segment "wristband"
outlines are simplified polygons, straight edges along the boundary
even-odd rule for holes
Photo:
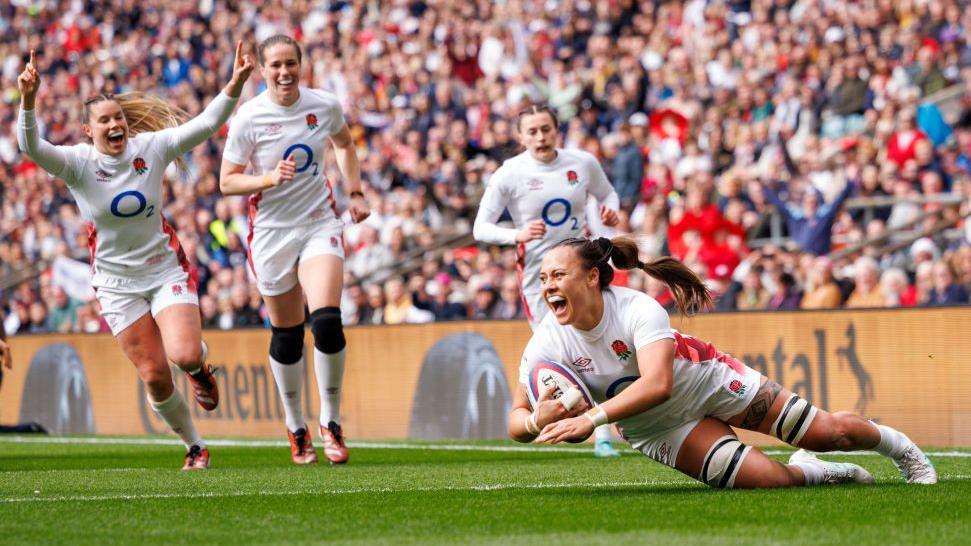
[[[364,198],[364,194],[360,191],[351,191],[349,195],[351,197],[349,198],[354,198],[358,197],[359,198]]]
[[[540,434],[541,430],[536,421],[536,413],[534,412],[525,418],[524,423],[526,429],[528,433],[535,436]]]
[[[583,414],[593,423],[594,427],[598,427],[602,425],[608,424],[608,418],[606,413],[601,407],[597,406]]]
[[[566,411],[572,410],[582,398],[582,393],[575,387],[571,387],[558,399]]]

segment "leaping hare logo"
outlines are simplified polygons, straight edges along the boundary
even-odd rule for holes
[[[844,365],[848,365],[858,384],[859,394],[855,409],[858,414],[865,415],[868,402],[875,398],[872,379],[870,375],[864,367],[856,351],[856,341],[855,326],[851,323],[847,326],[846,335],[848,339],[848,343],[845,347],[837,349],[837,359],[839,363],[840,369],[844,369]]]

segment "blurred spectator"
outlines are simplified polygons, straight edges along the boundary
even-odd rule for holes
[[[502,282],[499,295],[499,300],[494,307],[492,313],[492,318],[500,320],[525,319],[525,314],[521,302],[521,297],[518,279],[513,275],[507,275]]]
[[[855,286],[846,303],[847,308],[858,308],[881,307],[885,306],[887,297],[884,293],[880,284],[879,267],[875,260],[866,255],[857,259],[853,266]]]
[[[946,261],[941,260],[933,264],[932,274],[933,278],[933,287],[929,294],[928,305],[944,305],[965,304],[969,302],[969,295],[966,287],[956,284],[954,272],[950,264]]]
[[[839,287],[832,278],[832,263],[830,259],[822,256],[814,259],[809,274],[804,294],[801,301],[801,307],[807,309],[835,308],[841,305],[843,298]]]
[[[62,287],[55,287],[53,290],[53,298],[49,305],[50,311],[47,321],[47,326],[50,331],[57,332],[69,332],[77,330],[78,321],[77,312],[83,305],[82,303],[69,297]]]

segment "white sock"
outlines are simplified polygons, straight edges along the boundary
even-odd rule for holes
[[[821,463],[817,461],[805,461],[803,462],[789,463],[789,466],[794,466],[801,469],[805,478],[805,484],[803,485],[810,486],[817,485],[823,482],[824,478],[824,471]]]
[[[596,427],[594,433],[596,443],[605,442],[611,442],[613,438],[610,424],[607,424]]]
[[[148,401],[156,412],[182,440],[187,449],[194,445],[204,449],[206,445],[195,429],[188,406],[180,394],[178,390],[174,390],[172,395],[164,401],[155,402],[148,396]]]
[[[272,373],[276,382],[284,409],[286,426],[292,433],[307,426],[302,412],[301,395],[304,378],[304,357],[292,364],[281,364],[271,357],[269,359]]]
[[[346,348],[334,354],[327,354],[314,347],[314,362],[321,407],[319,421],[325,428],[330,421],[340,423],[340,404],[342,381],[345,363]]]
[[[882,455],[892,458],[899,456],[912,442],[906,435],[888,426],[873,423],[880,432],[880,442],[872,449]]]

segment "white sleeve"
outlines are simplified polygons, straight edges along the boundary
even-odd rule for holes
[[[223,126],[229,118],[238,102],[238,98],[232,98],[221,91],[206,107],[198,116],[177,127],[160,131],[159,136],[165,140],[165,162],[171,161],[180,155],[187,152],[204,141]]]
[[[330,136],[337,134],[346,124],[342,108],[339,102],[335,99],[333,99],[328,110],[328,114],[330,118],[328,121],[330,129]]]
[[[557,361],[556,355],[552,354],[544,348],[544,344],[541,335],[542,329],[538,329],[533,335],[527,345],[524,351],[519,370],[519,382],[525,385],[529,386],[529,374],[536,363],[545,360]]]
[[[502,179],[501,171],[497,171],[491,178],[481,199],[473,227],[473,235],[475,240],[486,243],[511,245],[516,243],[517,230],[512,228],[504,228],[497,225],[498,220],[507,206],[508,200],[501,183]]]
[[[640,294],[629,302],[626,314],[630,327],[636,351],[654,342],[664,339],[674,339],[675,330],[671,328],[669,316],[666,310],[655,300],[645,294]]]
[[[17,136],[20,150],[45,171],[54,176],[62,179],[69,184],[73,184],[73,162],[74,156],[72,147],[62,146],[54,146],[39,136],[34,111],[20,109]]]
[[[589,160],[591,164],[590,170],[592,175],[589,187],[590,193],[595,196],[601,205],[614,210],[619,210],[619,197],[615,190],[610,183],[602,167],[595,157],[589,155]]]
[[[231,163],[238,165],[245,166],[249,164],[255,148],[255,143],[252,138],[250,129],[250,124],[246,122],[247,117],[238,113],[229,124],[227,140],[224,147],[222,159]]]

